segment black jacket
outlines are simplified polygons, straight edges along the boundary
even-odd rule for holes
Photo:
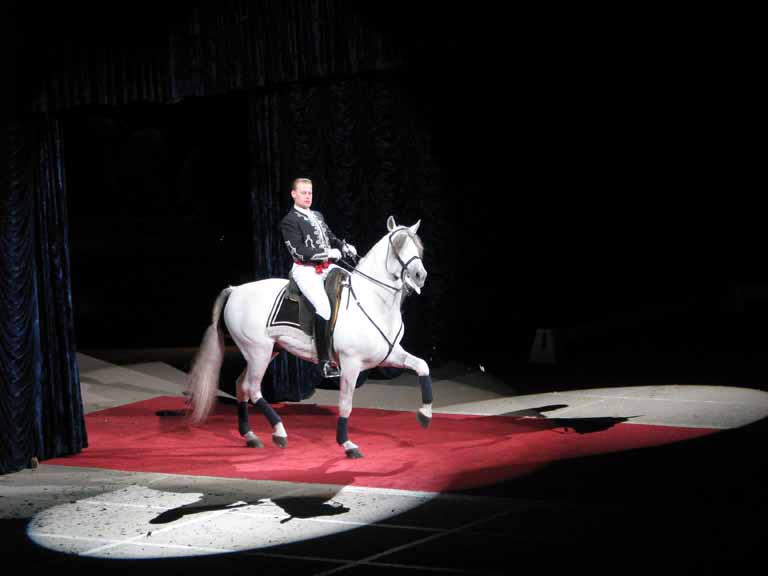
[[[316,211],[311,211],[315,218],[315,222],[305,215],[294,209],[293,209],[279,222],[284,242],[293,260],[304,263],[328,261],[329,256],[328,251],[332,248],[340,249],[343,244],[328,228],[321,213]]]

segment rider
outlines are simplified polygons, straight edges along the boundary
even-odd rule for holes
[[[299,178],[293,181],[291,192],[294,203],[292,210],[282,219],[280,226],[284,242],[290,253],[294,263],[290,273],[300,290],[312,304],[316,312],[314,329],[318,358],[325,378],[339,377],[339,369],[331,359],[329,325],[331,310],[329,300],[324,288],[324,280],[331,269],[337,267],[330,262],[338,260],[342,257],[342,250],[345,254],[358,255],[355,247],[340,240],[329,229],[320,212],[310,210],[313,198],[312,181],[305,178]]]

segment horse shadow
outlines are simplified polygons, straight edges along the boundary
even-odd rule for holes
[[[335,490],[332,494],[324,495],[298,496],[287,496],[283,498],[274,498],[268,499],[274,504],[281,508],[289,516],[280,521],[281,525],[295,518],[306,519],[339,515],[347,512],[351,509],[333,500],[339,490]],[[230,499],[225,501],[225,497],[219,496],[212,497],[205,496],[199,501],[164,511],[148,522],[152,524],[167,524],[181,519],[187,516],[203,513],[230,510],[267,503],[267,499],[259,499],[255,501],[241,501],[232,503]]]
[[[231,496],[223,495],[205,495],[195,502],[164,511],[148,522],[152,524],[166,524],[184,518],[185,516],[208,512],[222,511],[263,504],[268,500],[282,509],[289,516],[280,521],[281,525],[293,519],[307,519],[340,515],[350,511],[350,508],[333,500],[344,487],[351,484],[359,477],[386,477],[400,474],[415,466],[414,462],[405,463],[393,470],[384,472],[368,472],[349,470],[328,471],[332,466],[339,463],[339,458],[332,458],[313,468],[288,471],[289,476],[293,473],[297,475],[319,473],[323,473],[323,483],[332,485],[324,489],[322,494],[268,498],[261,498],[251,501],[231,502]]]
[[[588,434],[607,430],[620,423],[626,422],[641,415],[622,417],[603,417],[549,418],[543,413],[569,407],[565,404],[555,404],[534,408],[530,408],[501,414],[501,416],[512,417],[523,424],[530,423],[531,427],[541,430],[563,428],[565,433],[571,430],[579,434]]]
[[[256,501],[241,501],[232,503],[230,498],[221,495],[215,496],[211,496],[205,495],[201,500],[165,511],[149,521],[150,524],[167,524],[178,520],[188,515],[239,508],[264,503],[263,498]]]
[[[338,486],[336,493],[344,487],[352,484],[359,478],[383,478],[396,476],[405,472],[416,466],[417,462],[411,461],[405,462],[393,469],[385,471],[365,471],[345,468],[337,470],[330,470],[333,466],[341,464],[347,466],[352,466],[354,462],[344,457],[340,458],[334,457],[327,460],[321,464],[310,468],[304,468],[284,471],[284,477],[289,478],[293,477],[300,478],[305,478],[309,476],[320,478],[322,483]]]

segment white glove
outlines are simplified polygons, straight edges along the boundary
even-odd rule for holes
[[[348,254],[349,254],[353,256],[357,256],[357,251],[355,247],[350,244],[346,244],[343,246],[343,250]]]
[[[334,248],[330,249],[328,253],[329,255],[329,259],[333,260],[337,260],[341,259],[341,252],[337,249]]]

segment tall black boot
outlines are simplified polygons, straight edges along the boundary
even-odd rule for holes
[[[314,331],[319,363],[322,373],[325,378],[335,378],[340,376],[340,372],[336,366],[331,360],[330,345],[330,328],[329,321],[324,319],[320,315],[315,315],[315,327]]]

